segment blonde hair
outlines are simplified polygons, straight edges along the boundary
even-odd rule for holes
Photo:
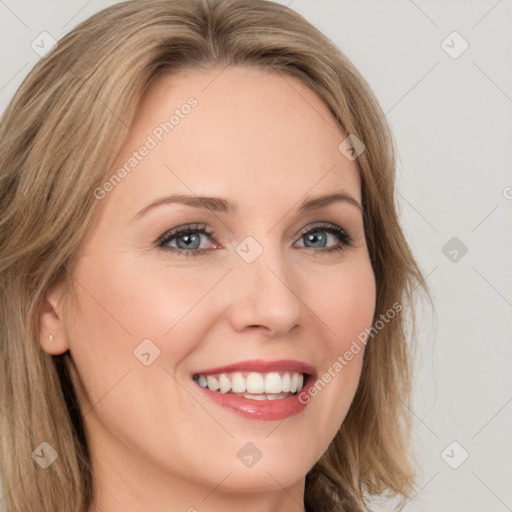
[[[367,148],[355,161],[360,174],[366,239],[377,285],[375,320],[397,302],[405,307],[367,343],[359,387],[342,426],[325,453],[306,476],[305,505],[316,512],[340,510],[366,511],[368,498],[385,494],[409,499],[415,488],[414,456],[408,448],[413,425],[410,410],[412,370],[407,311],[414,326],[414,288],[421,287],[429,293],[398,222],[394,195],[395,161],[392,137],[383,113],[367,83],[340,50],[298,14],[284,6],[263,0],[139,0],[119,3],[97,13],[73,29],[26,77],[0,120],[0,202],[2,213],[0,224],[0,352],[0,463],[6,512],[87,512],[92,500],[92,469],[76,394],[79,383],[69,352],[55,357],[42,350],[39,340],[39,318],[45,295],[52,286],[63,281],[73,290],[70,274],[75,256],[99,205],[93,193],[105,180],[125,139],[144,92],[157,77],[191,68],[207,69],[216,66],[249,66],[294,76],[311,88],[327,105],[344,135],[355,134]],[[42,470],[30,456],[43,441],[49,443],[60,456],[48,469]]]

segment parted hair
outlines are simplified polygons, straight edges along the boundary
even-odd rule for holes
[[[326,36],[290,8],[265,0],[140,0],[117,3],[91,16],[66,35],[27,75],[0,120],[0,471],[6,512],[88,512],[93,497],[92,470],[82,416],[77,399],[79,380],[68,352],[54,357],[41,349],[39,317],[46,293],[53,285],[65,282],[71,291],[73,262],[100,203],[93,194],[111,172],[146,89],[160,77],[185,70],[248,66],[296,77],[317,94],[331,112],[343,136],[355,135],[366,147],[355,161],[361,180],[364,229],[377,287],[374,322],[396,302],[404,307],[367,342],[358,389],[344,421],[325,453],[307,473],[304,499],[308,510],[316,512],[367,511],[369,500],[386,495],[404,501],[412,497],[416,484],[416,456],[410,448],[412,435],[411,398],[414,346],[416,288],[429,292],[399,222],[395,186],[395,150],[391,131],[371,88],[349,60]],[[43,470],[30,455],[43,442],[49,443],[60,456],[49,468]]]

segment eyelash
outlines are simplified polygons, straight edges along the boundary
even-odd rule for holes
[[[165,233],[157,240],[157,246],[164,250],[168,250],[181,256],[188,257],[200,256],[211,249],[198,249],[189,251],[168,246],[168,243],[181,235],[198,233],[207,235],[209,237],[213,237],[215,233],[206,229],[206,224],[200,225],[196,223],[195,227],[191,225],[186,225]],[[333,224],[324,224],[301,231],[300,238],[308,234],[318,231],[325,231],[338,236],[341,241],[340,245],[331,248],[323,249],[310,249],[315,254],[324,253],[332,253],[338,251],[342,251],[353,244],[352,236],[345,230]]]

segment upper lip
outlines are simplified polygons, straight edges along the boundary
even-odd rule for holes
[[[262,373],[274,371],[293,371],[310,375],[315,375],[316,371],[314,367],[306,363],[295,360],[263,360],[247,360],[227,365],[210,368],[193,372],[193,375],[198,374],[208,375],[209,374],[217,374],[225,372],[246,371],[252,371]]]

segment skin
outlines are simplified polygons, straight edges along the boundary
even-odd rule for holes
[[[117,185],[98,204],[97,217],[82,244],[72,272],[79,304],[73,303],[63,284],[49,291],[42,316],[42,348],[53,355],[69,350],[89,402],[81,404],[93,459],[95,495],[90,511],[217,512],[259,512],[303,510],[305,475],[324,453],[346,416],[359,382],[364,351],[360,351],[311,401],[301,414],[278,421],[256,421],[238,416],[207,399],[190,376],[195,371],[249,359],[295,359],[314,365],[320,377],[349,348],[352,341],[371,323],[375,306],[375,281],[366,244],[361,209],[343,200],[303,214],[297,208],[303,200],[342,190],[361,204],[360,182],[356,166],[337,149],[344,137],[321,100],[299,80],[245,67],[184,72],[158,80],[145,95],[114,171],[123,165],[162,121],[194,95],[199,104]],[[189,258],[158,247],[157,238],[177,226],[204,222],[215,235],[199,235],[202,254]],[[177,193],[226,198],[238,204],[238,213],[215,212],[180,204],[165,204],[133,220],[138,211],[162,197]],[[321,242],[314,245],[301,232],[327,222],[348,230],[354,242],[340,251],[325,252],[343,243],[337,235],[320,229]],[[249,235],[263,248],[263,253],[250,265],[236,253],[237,246]],[[160,349],[160,356],[147,367],[132,352],[148,337]],[[263,454],[255,466],[247,469],[235,455],[249,441]],[[169,244],[190,253],[199,249],[184,249],[183,236]]]

